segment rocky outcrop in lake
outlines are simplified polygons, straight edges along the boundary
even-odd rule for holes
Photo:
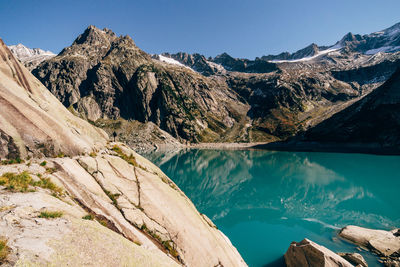
[[[381,262],[386,266],[400,266],[400,229],[395,229],[391,231],[369,229],[351,225],[345,227],[340,231],[339,236],[351,242],[356,244],[369,250],[381,258]]]
[[[305,239],[298,243],[294,241],[288,249],[284,256],[287,267],[298,267],[296,266],[309,267],[319,266],[324,267],[350,267],[354,266],[342,257],[336,254],[328,249],[313,242],[307,239]]]

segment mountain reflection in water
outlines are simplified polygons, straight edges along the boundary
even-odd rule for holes
[[[398,171],[400,164],[400,157],[333,153],[279,152],[247,150],[188,150],[172,153],[157,152],[146,156],[161,168],[185,193],[193,202],[201,213],[205,213],[228,236],[250,266],[262,266],[275,261],[285,252],[291,241],[298,241],[307,237],[332,249],[349,251],[354,248],[335,238],[337,230],[346,225],[351,224],[373,228],[390,229],[400,225],[400,204],[398,193],[400,186],[400,175]]]

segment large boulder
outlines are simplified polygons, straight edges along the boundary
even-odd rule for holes
[[[315,243],[308,239],[305,239],[300,242],[292,242],[290,246],[284,256],[287,267],[313,267],[317,266],[322,267],[350,267],[354,266],[343,258],[326,248]]]
[[[368,265],[367,263],[361,254],[357,253],[338,253],[338,255],[342,257],[351,263],[357,266],[366,267],[368,267]]]
[[[340,231],[339,236],[345,239],[362,246],[370,249],[376,253],[381,256],[390,256],[395,253],[400,253],[400,237],[396,234],[398,230],[397,229],[392,231],[378,230],[369,229],[356,226],[346,226]]]

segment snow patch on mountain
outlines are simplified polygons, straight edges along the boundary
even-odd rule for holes
[[[12,45],[8,46],[8,47],[15,56],[19,59],[29,58],[37,56],[55,56],[55,54],[54,53],[50,51],[46,51],[39,48],[34,48],[32,49],[25,46],[21,44],[16,44],[18,45]]]
[[[186,65],[184,65],[176,60],[172,58],[161,55],[158,55],[160,61],[170,64],[177,65],[184,67]]]
[[[223,72],[226,71],[225,68],[221,65],[210,61],[206,61],[209,66],[215,69],[219,72]]]
[[[400,50],[400,46],[383,46],[385,47],[380,47],[375,49],[371,49],[365,52],[366,55],[372,55],[383,52],[384,53],[390,53],[395,52],[399,50]]]
[[[32,49],[27,47],[22,44],[16,44],[18,45],[13,45],[7,46],[10,50],[19,61],[20,61],[30,70],[34,69],[35,67],[45,60],[49,59],[57,55],[50,51],[46,51],[39,48],[34,48]]]
[[[194,71],[193,69],[185,65],[174,59],[160,54],[161,55],[156,55],[152,57],[155,58],[160,61],[165,63],[182,67],[189,69],[193,71]]]
[[[288,60],[272,60],[268,62],[276,63],[293,62],[299,62],[308,61],[324,55],[326,55],[333,52],[339,51],[342,47],[340,44],[337,44],[327,49],[320,51],[316,54],[312,56],[302,58],[298,59]]]

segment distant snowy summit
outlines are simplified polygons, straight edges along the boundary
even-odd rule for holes
[[[153,58],[171,65],[181,66],[183,65],[189,67],[193,70],[207,76],[223,74],[230,72],[263,73],[267,73],[279,70],[284,65],[290,68],[300,65],[309,68],[322,68],[326,69],[335,68],[356,68],[365,65],[377,64],[382,61],[389,60],[394,61],[400,54],[400,22],[386,29],[368,34],[362,35],[349,32],[333,45],[325,46],[320,46],[314,43],[293,53],[285,52],[275,55],[266,55],[253,59],[239,58],[235,58],[226,53],[223,53],[212,58],[197,53],[191,54],[183,52],[174,53],[163,53],[160,55],[154,55]]]
[[[39,48],[34,48],[32,49],[27,47],[22,44],[16,44],[18,45],[14,45],[8,46],[8,47],[14,55],[15,56],[30,70],[34,69],[35,67],[45,60],[49,59],[57,55],[50,51],[46,51]]]
[[[292,54],[288,52],[284,52],[278,55],[273,55],[263,56],[261,59],[276,63],[289,62],[299,62],[312,60],[324,55],[328,55],[332,53],[337,53],[340,51],[359,53],[367,55],[374,55],[378,53],[392,53],[400,51],[400,23],[398,23],[384,30],[364,35],[354,34],[350,32],[345,35],[342,39],[332,46],[319,46],[314,43]]]

